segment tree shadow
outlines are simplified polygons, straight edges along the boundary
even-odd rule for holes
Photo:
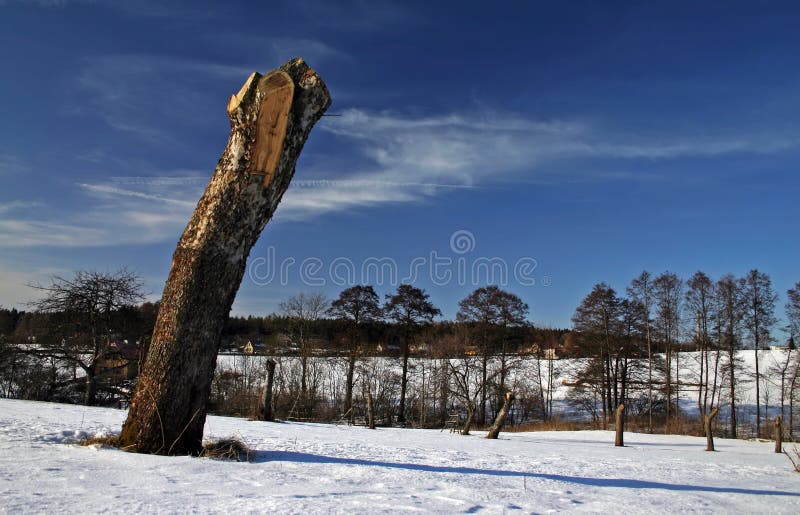
[[[794,492],[775,490],[763,490],[742,488],[684,484],[677,484],[622,478],[599,478],[572,476],[555,474],[460,467],[452,467],[379,461],[362,459],[334,457],[291,451],[256,451],[251,456],[251,462],[282,461],[286,462],[349,465],[380,467],[425,472],[508,477],[520,477],[544,479],[571,483],[588,486],[639,489],[658,489],[675,491],[721,493],[771,496],[781,496],[800,497],[800,492]]]

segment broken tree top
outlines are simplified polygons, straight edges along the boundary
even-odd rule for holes
[[[251,150],[252,155],[248,172],[264,174],[265,185],[269,183],[278,165],[286,133],[289,111],[291,107],[294,93],[294,84],[290,76],[282,70],[277,70],[262,77],[256,73],[251,74],[238,94],[232,95],[227,108],[229,116],[238,108],[255,81],[262,90],[264,95],[258,110],[258,123],[255,141]]]

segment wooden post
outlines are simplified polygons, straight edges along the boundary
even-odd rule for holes
[[[367,423],[369,429],[375,429],[375,425],[373,407],[373,397],[370,390],[367,393]]]
[[[230,98],[227,107],[231,128],[230,137],[207,187],[182,235],[173,256],[172,265],[164,290],[149,350],[132,397],[129,413],[120,435],[120,446],[136,452],[173,455],[198,454],[201,450],[207,405],[218,354],[221,333],[245,272],[247,258],[267,222],[271,219],[294,174],[296,162],[312,128],[332,102],[323,80],[301,59],[295,59],[264,75],[252,73],[238,93]]]
[[[783,452],[782,447],[782,434],[783,430],[782,425],[782,421],[780,415],[774,419],[774,431],[775,447],[774,452],[780,454]]]
[[[712,428],[713,419],[718,415],[719,407],[715,407],[709,414],[704,417],[704,429],[706,436],[707,440],[707,444],[706,451],[715,451],[714,444]]]
[[[621,403],[615,411],[615,428],[616,432],[615,441],[615,446],[620,447],[624,446],[623,438],[624,428],[624,405]]]
[[[266,383],[263,391],[260,414],[263,421],[273,421],[274,417],[272,409],[272,399],[274,379],[274,375],[276,364],[275,360],[269,359],[266,363],[267,368]]]
[[[497,439],[500,433],[506,417],[513,401],[514,397],[511,392],[507,392],[506,394],[504,403],[486,437],[488,439]]]

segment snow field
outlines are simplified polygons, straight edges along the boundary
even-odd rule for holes
[[[772,452],[773,443],[716,439],[718,453],[704,453],[704,438],[626,433],[626,448],[615,448],[611,431],[503,433],[498,441],[484,440],[479,432],[467,437],[434,430],[382,429],[372,431],[359,427],[294,423],[269,423],[211,416],[206,423],[207,438],[239,437],[255,451],[253,462],[240,463],[194,458],[139,455],[106,448],[82,447],[72,443],[86,436],[118,432],[126,412],[112,409],[0,399],[0,511],[11,513],[118,512],[169,513],[181,512],[376,513],[421,512],[456,513],[538,513],[567,511],[653,513],[699,512],[740,513],[800,513],[800,474],[794,473],[787,457]]]

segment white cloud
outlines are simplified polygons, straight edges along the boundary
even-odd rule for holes
[[[310,181],[313,188],[291,185],[279,214],[284,219],[303,219],[325,213],[372,206],[386,202],[406,202],[419,201],[456,187],[480,187],[502,181],[525,181],[560,182],[658,179],[651,173],[636,173],[628,171],[610,171],[602,165],[602,160],[629,160],[633,163],[646,159],[702,158],[741,153],[771,154],[798,147],[800,140],[795,137],[775,137],[765,134],[707,138],[672,136],[668,137],[628,135],[576,120],[535,120],[508,113],[484,110],[468,113],[433,116],[405,116],[390,112],[373,112],[357,109],[347,109],[338,117],[324,119],[319,128],[340,137],[344,151],[359,157],[345,174],[338,169],[318,170],[316,174],[339,179],[330,181]],[[569,172],[555,178],[547,165],[556,162],[592,159],[591,169],[578,164]]]
[[[21,201],[0,204],[0,214],[7,214],[6,218],[0,220],[0,238],[7,248],[42,247],[74,248],[156,243],[168,240],[177,240],[203,190],[207,177],[180,175],[162,177],[114,178],[108,183],[77,183],[78,187],[90,198],[73,212],[42,213],[36,209],[29,209],[41,204]]]
[[[775,153],[798,147],[797,139],[745,134],[712,138],[629,136],[581,121],[561,120],[537,120],[488,110],[436,116],[413,116],[348,108],[340,117],[325,118],[317,128],[337,138],[336,154],[344,160],[331,160],[332,168],[301,169],[286,194],[277,213],[276,221],[299,221],[331,213],[362,210],[390,203],[418,202],[465,188],[481,188],[517,182],[652,181],[662,178],[646,172],[641,160],[664,160],[678,158],[701,158],[742,153]],[[80,247],[163,242],[178,238],[207,182],[208,175],[183,170],[146,177],[112,177],[109,181],[76,184],[92,200],[81,213],[42,218],[23,201],[0,204],[0,213],[17,215],[0,223],[0,237],[9,247]],[[618,170],[620,160],[630,161],[629,169],[642,171]],[[571,166],[548,166],[563,161]]]

